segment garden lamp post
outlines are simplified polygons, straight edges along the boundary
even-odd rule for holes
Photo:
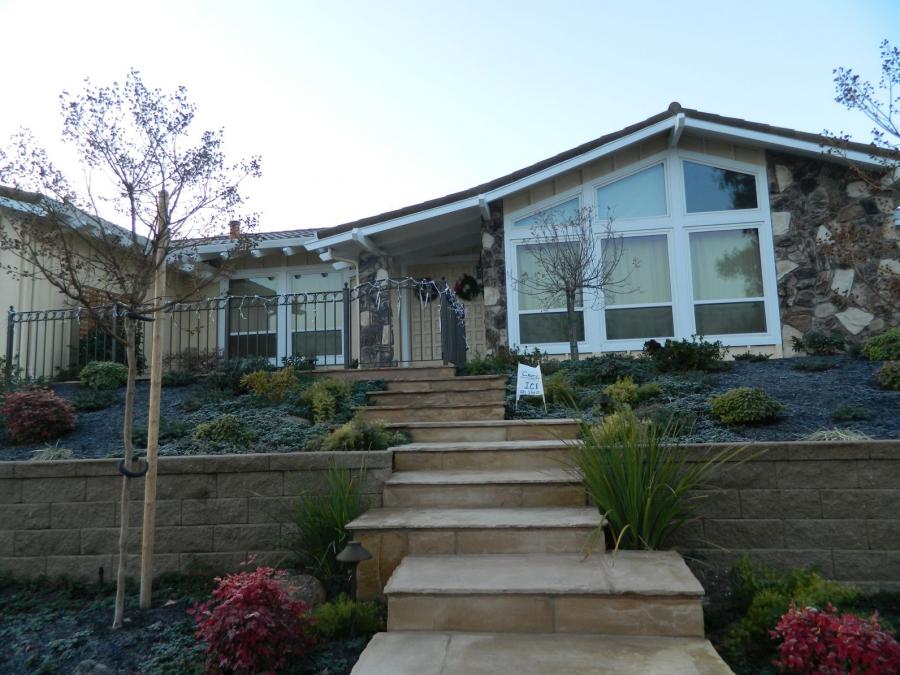
[[[357,567],[360,562],[371,559],[372,557],[371,553],[363,547],[359,541],[352,540],[348,542],[345,547],[335,558],[340,562],[350,565],[350,572],[351,594],[354,601],[357,599]]]

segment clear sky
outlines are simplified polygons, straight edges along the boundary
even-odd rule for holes
[[[878,43],[886,38],[900,44],[900,0],[698,2],[665,0],[570,2],[431,0],[317,2],[260,0],[253,2],[166,0],[148,3],[96,0],[0,0],[3,70],[0,92],[0,140],[25,124],[54,151],[60,128],[57,97],[62,88],[77,89],[85,75],[102,84],[138,67],[148,84],[164,88],[185,84],[205,126],[226,128],[226,148],[231,156],[262,154],[264,176],[248,190],[264,230],[330,226],[470,187],[662,111],[672,100],[706,111],[810,131],[846,131],[868,142],[870,123],[833,102],[832,67],[846,65],[878,79]]]

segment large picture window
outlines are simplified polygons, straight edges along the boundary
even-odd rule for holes
[[[596,189],[597,191],[597,216],[602,219],[606,219],[608,215],[617,220],[632,219],[657,216],[666,216],[667,206],[664,168],[661,163]]]
[[[580,206],[579,198],[575,197],[562,203],[550,207],[544,210],[538,211],[524,218],[518,219],[513,223],[515,228],[532,229],[537,226],[546,221],[550,222],[563,223],[573,218],[577,217]]]
[[[568,342],[567,319],[565,296],[561,293],[555,294],[537,291],[535,284],[540,285],[539,279],[547,274],[532,252],[538,245],[532,244],[516,246],[516,258],[519,281],[517,286],[519,317],[519,334],[521,342],[531,344]],[[578,336],[579,341],[584,341],[584,317],[582,292],[576,294],[576,312]]]
[[[611,277],[614,284],[605,294],[605,310],[606,338],[611,340],[644,338],[669,337],[674,336],[670,274],[667,236],[663,234],[644,236],[628,236],[623,238],[616,267]]]
[[[690,250],[696,332],[703,335],[715,335],[765,333],[767,328],[766,324],[763,282],[758,228],[743,228],[690,233]]]
[[[692,162],[686,160],[683,165],[685,187],[686,209],[691,213],[758,208],[755,175]]]
[[[296,274],[291,276],[291,293],[295,294],[291,299],[291,309],[289,318],[291,334],[291,355],[315,358],[321,363],[335,362],[335,357],[342,355],[344,314],[342,289],[343,279],[339,273],[314,273]]]

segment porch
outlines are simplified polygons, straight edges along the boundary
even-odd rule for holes
[[[171,303],[154,319],[163,322],[163,363],[165,371],[209,372],[223,359],[263,357],[275,366],[290,364],[301,369],[385,368],[463,364],[471,337],[467,338],[467,308],[444,280],[411,277],[378,279],[354,286],[334,284],[336,275],[320,274],[316,289],[282,294],[269,277],[230,280],[229,287],[244,292],[199,300]],[[124,336],[125,321],[135,321],[138,331],[138,366],[143,375],[150,355],[146,337],[152,317],[131,314],[121,304],[90,308],[66,308],[18,312],[11,306],[8,312],[5,350],[6,368],[32,380],[76,380],[80,369],[90,360],[126,362],[124,346],[112,336]]]

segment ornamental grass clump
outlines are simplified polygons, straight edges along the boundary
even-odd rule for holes
[[[723,423],[728,425],[747,424],[760,424],[775,420],[783,409],[782,405],[765,391],[758,388],[742,387],[729,390],[722,394],[710,399],[710,412]]]
[[[356,418],[332,432],[324,441],[322,445],[322,451],[350,451],[355,450],[364,451],[383,450],[396,445],[402,445],[410,441],[410,436],[401,432],[389,432],[382,421],[370,421]]]
[[[336,557],[349,539],[346,525],[365,512],[367,508],[367,500],[362,491],[362,486],[365,482],[365,471],[361,470],[354,477],[348,468],[333,466],[325,474],[322,489],[316,494],[304,494],[293,503],[287,516],[288,532],[280,543],[280,547],[290,552],[292,567],[305,571],[324,581],[335,578],[340,569]]]
[[[349,399],[353,391],[352,385],[348,382],[331,378],[319,378],[308,388],[302,394],[302,400],[311,410],[313,418],[316,423],[333,421],[337,414],[339,405]]]
[[[744,448],[734,447],[721,450],[696,461],[689,461],[687,449],[676,440],[680,433],[675,422],[662,426],[652,422],[639,420],[631,410],[626,409],[608,416],[599,426],[582,425],[583,443],[574,446],[573,471],[583,482],[588,495],[605,517],[618,547],[629,549],[657,550],[665,547],[679,528],[695,517],[702,498],[696,491],[728,463],[743,461]]]

